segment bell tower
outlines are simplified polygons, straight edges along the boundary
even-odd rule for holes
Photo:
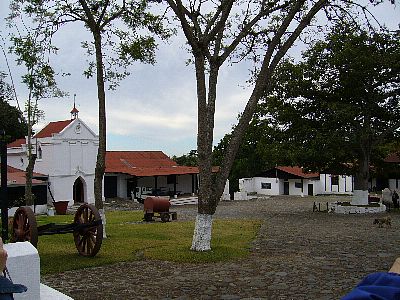
[[[75,103],[76,94],[74,94],[74,104],[73,108],[70,113],[71,113],[71,120],[75,120],[74,119],[78,118],[78,116],[79,110],[76,108]]]

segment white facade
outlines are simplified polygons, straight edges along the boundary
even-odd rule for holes
[[[35,163],[34,171],[48,176],[49,188],[48,199],[48,203],[55,201],[69,201],[69,205],[74,204],[74,198],[76,202],[81,202],[94,203],[94,175],[97,156],[98,142],[98,136],[80,119],[76,118],[60,131],[45,137],[31,139],[34,146],[33,152],[38,156]],[[25,169],[28,162],[26,144],[22,146],[8,149],[8,164],[13,167],[20,169]],[[48,126],[52,126],[51,122]]]
[[[260,195],[294,195],[301,196],[323,194],[349,194],[353,192],[353,176],[340,175],[320,174],[318,179],[306,179],[308,178],[290,179],[286,180],[278,178],[261,177],[245,178],[239,179],[239,190],[248,194],[254,193]]]
[[[27,155],[27,148],[25,144],[18,147],[8,148],[7,151],[7,164],[13,167],[23,170],[25,170],[28,164]]]

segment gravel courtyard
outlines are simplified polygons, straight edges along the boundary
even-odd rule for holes
[[[262,226],[251,246],[251,255],[243,260],[214,264],[179,264],[160,261],[145,260],[54,274],[42,277],[42,282],[76,299],[261,299],[338,299],[349,291],[368,273],[388,270],[394,261],[400,254],[400,213],[390,213],[392,220],[392,228],[380,228],[373,224],[374,218],[390,214],[350,215],[342,215],[312,212],[313,202],[324,202],[344,199],[344,197],[310,197],[279,196],[246,201],[221,202],[214,218],[254,218],[262,220]],[[196,206],[172,207],[178,214],[178,220],[194,220],[196,215]],[[141,209],[140,205],[125,201],[117,201],[106,206],[106,209]]]

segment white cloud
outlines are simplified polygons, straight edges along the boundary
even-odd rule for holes
[[[183,37],[179,36],[166,43],[160,43],[155,66],[136,64],[130,68],[131,76],[125,79],[116,91],[107,91],[106,96],[108,140],[107,145],[108,149],[153,150],[161,150],[170,155],[187,153],[196,147],[197,123],[197,106],[195,76],[193,66],[186,66],[185,62],[190,56],[185,49]],[[91,37],[81,24],[75,24],[71,27],[67,26],[60,31],[55,40],[60,49],[58,55],[52,58],[56,69],[63,72],[71,72],[71,76],[62,78],[59,82],[62,89],[71,93],[67,99],[46,99],[40,102],[40,106],[45,112],[45,120],[38,125],[42,126],[51,121],[68,119],[73,105],[73,95],[76,94],[76,105],[80,112],[79,116],[94,132],[98,133],[98,112],[97,89],[94,78],[88,79],[84,78],[82,73],[86,65],[86,56],[80,45],[81,39]],[[248,76],[248,66],[239,64],[221,69],[217,95],[215,127],[215,143],[231,130],[232,125],[237,123],[237,115],[242,112],[252,89],[243,87]],[[398,23],[398,6],[395,11],[390,6],[390,10],[379,8],[379,13],[392,25]],[[0,17],[4,17],[8,11],[8,1],[0,1]],[[15,81],[20,82],[21,69],[16,67],[14,62],[12,67],[15,74]],[[26,92],[21,84],[17,85],[22,100]],[[4,58],[0,56],[0,65],[4,68]],[[5,31],[4,21],[0,26],[0,30]]]

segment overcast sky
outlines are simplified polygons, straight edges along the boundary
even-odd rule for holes
[[[169,155],[182,155],[196,148],[197,120],[197,104],[194,71],[193,67],[185,65],[186,59],[191,58],[185,49],[181,35],[171,39],[168,43],[160,43],[157,53],[157,63],[153,65],[135,64],[130,69],[131,75],[123,81],[116,91],[106,91],[107,131],[107,150],[160,150]],[[59,87],[71,95],[63,99],[49,99],[41,100],[40,107],[45,113],[45,119],[39,124],[38,130],[48,122],[69,119],[73,103],[73,95],[76,94],[76,105],[79,111],[79,117],[96,132],[98,131],[98,109],[95,78],[87,79],[82,75],[86,65],[85,53],[80,49],[80,42],[90,37],[80,23],[61,30],[55,39],[55,43],[60,49],[57,56],[51,61],[57,71],[71,73],[71,76],[60,78]],[[236,122],[237,115],[242,111],[251,91],[244,82],[248,77],[248,66],[236,65],[222,69],[219,80],[215,128],[215,145],[227,133]],[[397,29],[400,22],[400,3],[396,0],[396,7],[384,5],[375,12],[380,22]],[[24,70],[15,66],[13,56],[8,56],[17,88],[17,92],[21,102],[26,98],[26,91],[20,83],[20,76]],[[4,18],[8,13],[8,0],[0,0],[0,30],[3,35],[7,31]],[[7,71],[4,57],[0,51],[0,71]]]

